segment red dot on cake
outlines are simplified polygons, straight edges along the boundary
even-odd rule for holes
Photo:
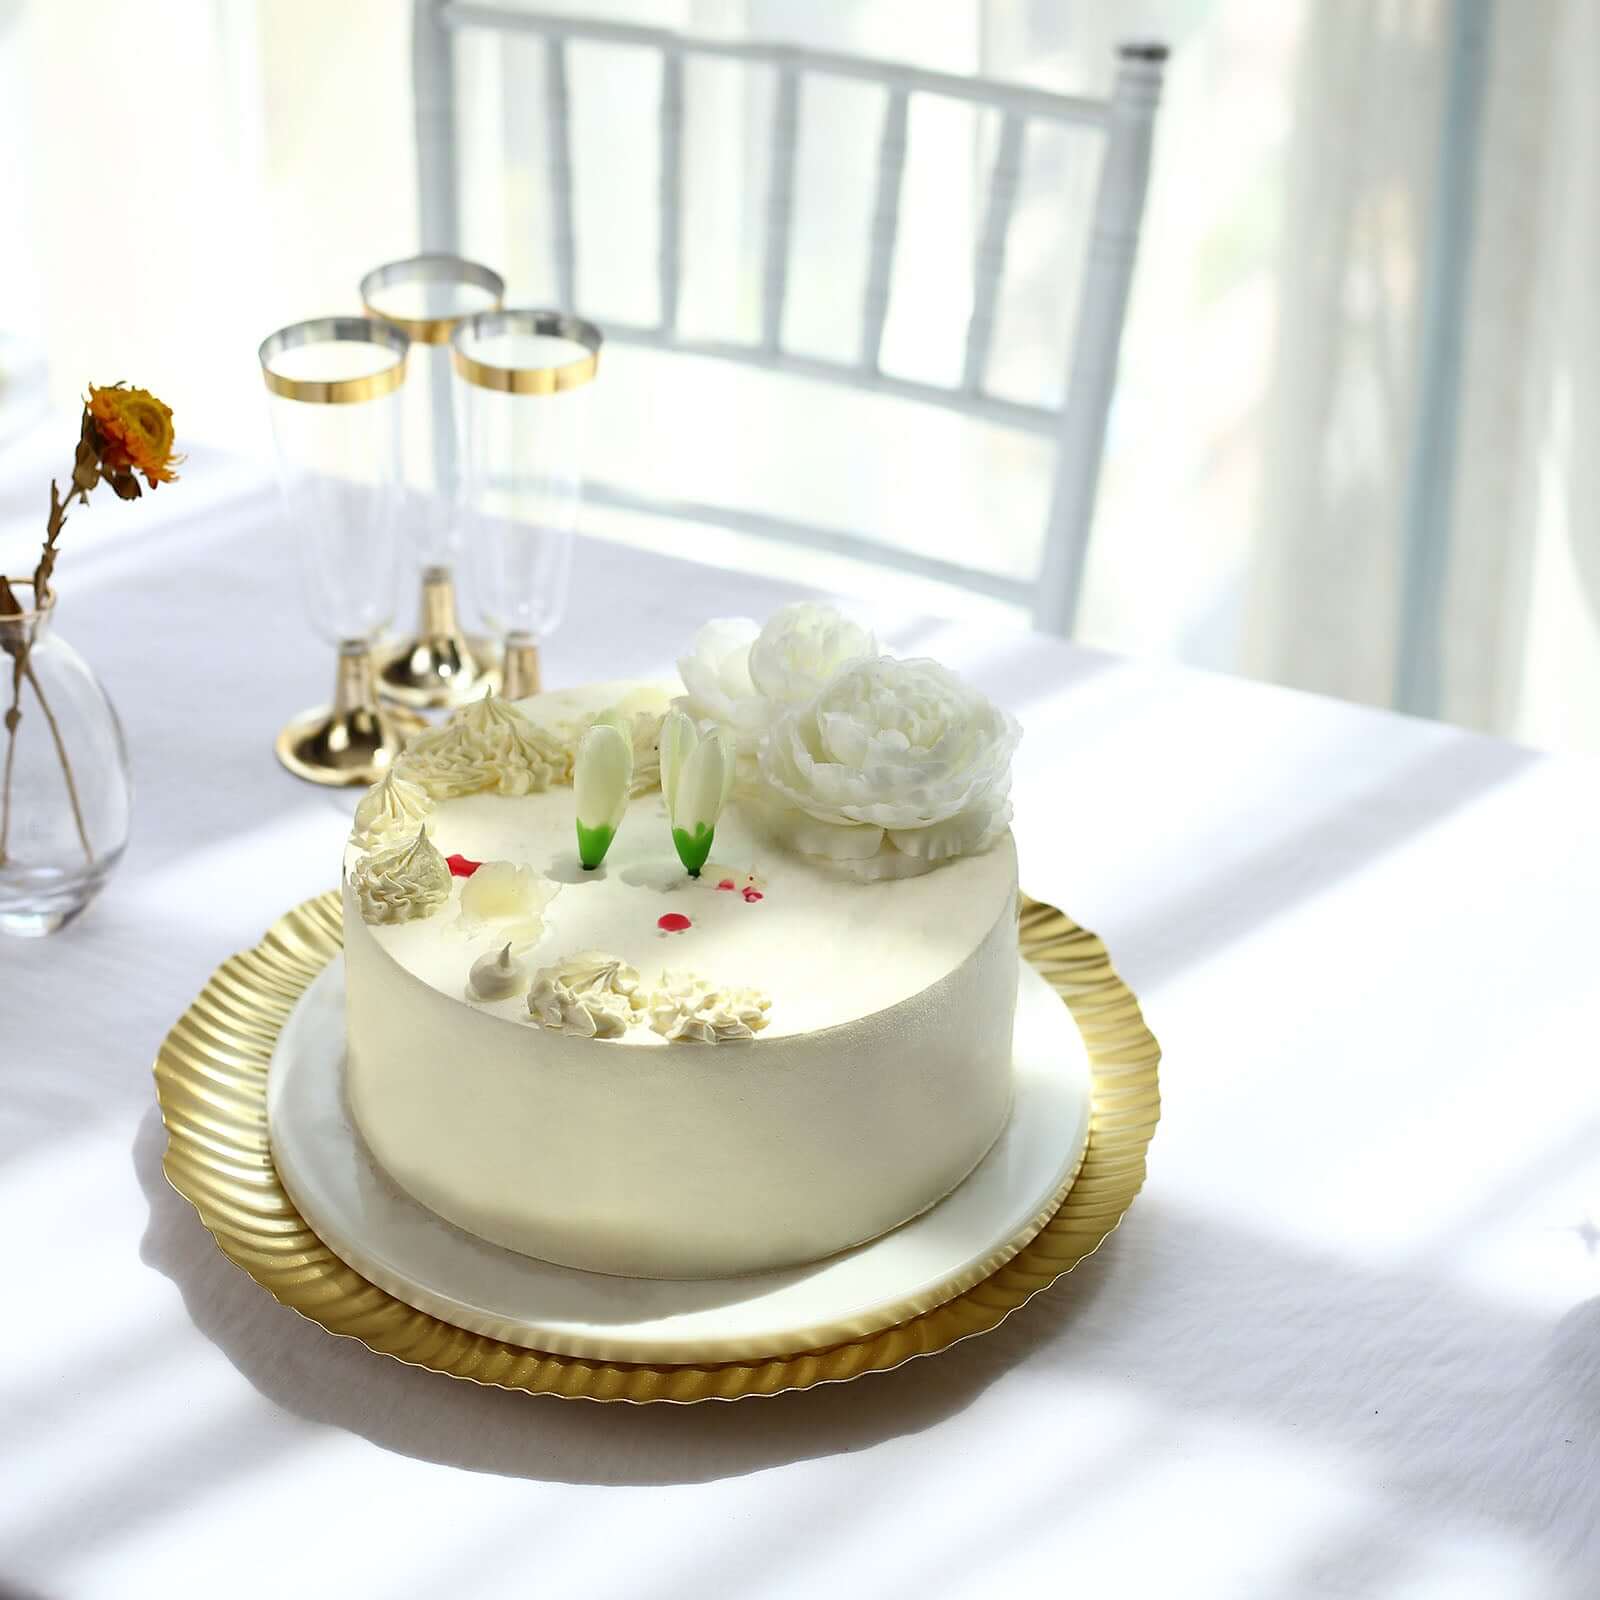
[[[718,890],[734,890],[736,886],[733,880],[724,878],[716,886]]]
[[[670,933],[685,931],[692,925],[690,918],[680,913],[666,913],[659,917],[657,925],[662,931]]]
[[[764,898],[762,892],[753,888],[746,888],[743,892],[743,898],[748,903],[753,903],[759,901]]]
[[[451,875],[456,877],[469,878],[478,870],[482,863],[468,858],[460,854],[451,854],[445,858]]]

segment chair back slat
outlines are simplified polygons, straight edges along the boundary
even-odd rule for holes
[[[1000,288],[1004,275],[1006,249],[1022,164],[1025,122],[1016,112],[1007,112],[1003,117],[991,179],[983,227],[975,258],[973,302],[964,354],[962,388],[971,395],[983,392]]]
[[[659,116],[660,160],[659,187],[659,263],[660,327],[668,336],[676,332],[680,291],[683,167],[684,68],[682,53],[670,50],[663,55]]]
[[[577,282],[572,160],[570,142],[570,98],[565,37],[553,35],[546,39],[546,96],[549,182],[551,190],[553,239],[557,285],[561,309],[574,312],[577,302]]]
[[[762,349],[769,353],[777,353],[782,347],[782,326],[788,279],[799,118],[799,73],[792,64],[785,63],[777,68],[769,145],[769,168],[762,303]]]
[[[525,33],[662,51],[676,48],[694,56],[766,65],[798,65],[809,73],[883,85],[899,85],[910,90],[977,105],[1006,104],[1026,117],[1104,129],[1107,121],[1107,102],[981,78],[937,71],[879,58],[854,56],[765,40],[686,35],[659,28],[592,17],[514,10],[462,0],[413,0],[435,14],[444,29],[476,29],[499,34]]]
[[[652,326],[606,319],[607,336],[620,341],[741,362],[930,404],[1057,440],[1056,467],[1034,611],[1036,626],[1070,634],[1076,611],[1147,184],[1153,127],[1167,53],[1161,45],[1124,45],[1113,95],[1104,101],[763,40],[702,38],[625,22],[509,10],[468,0],[416,0],[413,53],[422,243],[429,250],[460,250],[452,35],[461,28],[541,38],[547,55],[547,161],[557,295],[563,310],[584,310],[576,250],[567,43],[656,51],[661,57],[659,116],[659,317]],[[912,95],[999,111],[999,133],[973,265],[973,288],[959,382],[944,387],[883,372],[883,340],[892,306]],[[758,336],[753,342],[687,337],[680,326],[685,241],[684,194],[686,58],[770,68],[773,74]],[[783,327],[795,241],[795,182],[805,81],[820,77],[872,84],[886,94],[858,342],[853,360],[825,360],[784,349]],[[1032,404],[994,394],[986,385],[1029,126],[1035,122],[1080,128],[1098,136],[1104,153],[1091,220],[1073,344],[1060,405]],[[845,553],[825,532],[745,519],[739,528]],[[885,546],[880,559],[887,565],[928,572],[933,559]],[[953,564],[979,591],[1015,595],[1015,580],[985,584]]]
[[[869,372],[879,373],[883,335],[887,316],[899,222],[900,200],[907,148],[909,90],[897,86],[889,91],[879,149],[879,162],[871,241],[871,252],[863,304],[859,364]]]
[[[1043,551],[1034,623],[1042,629],[1071,635],[1085,575],[1088,544],[1148,178],[1154,117],[1167,53],[1160,46],[1125,46],[1120,51],[1109,135],[1095,199],[1071,358],[1068,362],[1057,465]]]

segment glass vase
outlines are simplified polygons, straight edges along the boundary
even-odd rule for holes
[[[38,938],[60,929],[87,907],[121,859],[128,838],[131,786],[123,733],[113,706],[89,665],[53,628],[54,593],[34,609],[0,617],[0,696],[7,710],[0,731],[0,933]],[[34,601],[32,582],[14,577],[9,583],[23,605]]]

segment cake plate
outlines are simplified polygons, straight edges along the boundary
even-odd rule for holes
[[[344,973],[336,957],[308,987],[280,1035],[267,1078],[268,1131],[273,1161],[288,1198],[318,1237],[363,1277],[408,1304],[471,1332],[549,1353],[632,1363],[701,1364],[789,1355],[867,1337],[955,1297],[1017,1254],[1060,1206],[1082,1162],[1089,1128],[1089,1075],[1086,1054],[1072,1019],[1044,979],[1027,966],[1022,971],[1013,1047],[1013,1110],[992,1148],[953,1193],[911,1220],[859,1246],[792,1268],[696,1280],[667,1280],[617,1276],[554,1265],[476,1237],[440,1218],[400,1189],[371,1155],[349,1111],[345,1085]]]
[[[888,1369],[988,1330],[1099,1246],[1141,1187],[1146,1149],[1158,1116],[1157,1045],[1097,939],[1051,906],[1024,900],[1019,926],[1022,955],[1072,1010],[1090,1079],[1088,1129],[1078,1177],[1072,1095],[1047,1091],[1070,1083],[1072,1072],[1019,1071],[1019,1111],[1035,1137],[1018,1145],[1014,1126],[972,1180],[921,1222],[811,1269],[724,1281],[725,1306],[684,1304],[683,1295],[715,1296],[714,1285],[645,1284],[543,1266],[481,1243],[434,1219],[377,1174],[345,1119],[336,1048],[327,1048],[328,1021],[338,1013],[338,975],[327,970],[342,948],[338,896],[330,892],[287,913],[256,948],[225,963],[165,1041],[154,1070],[169,1141],[163,1168],[232,1260],[293,1310],[384,1355],[483,1384],[602,1400],[687,1402],[783,1392]],[[935,1221],[958,1200],[968,1211],[954,1256]],[[1040,1038],[1047,1035],[1038,986],[1024,982],[1022,1015]],[[1016,1208],[1054,1169],[1057,1179],[1028,1216]],[[355,1209],[376,1197],[376,1227],[354,1223]],[[820,1332],[827,1346],[794,1352],[796,1335]],[[440,1238],[456,1273],[439,1280]],[[977,1249],[983,1219],[1002,1230]],[[282,1168],[269,1139],[269,1098]]]

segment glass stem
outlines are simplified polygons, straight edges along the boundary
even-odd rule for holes
[[[455,640],[459,631],[456,597],[451,568],[443,565],[427,565],[422,572],[421,608],[418,635],[423,640]]]
[[[365,639],[343,640],[340,644],[333,709],[333,716],[336,721],[348,718],[351,714],[376,707],[376,698],[370,646]]]
[[[541,679],[538,642],[530,635],[525,633],[511,633],[506,638],[502,688],[501,693],[506,700],[522,699],[540,693]]]

